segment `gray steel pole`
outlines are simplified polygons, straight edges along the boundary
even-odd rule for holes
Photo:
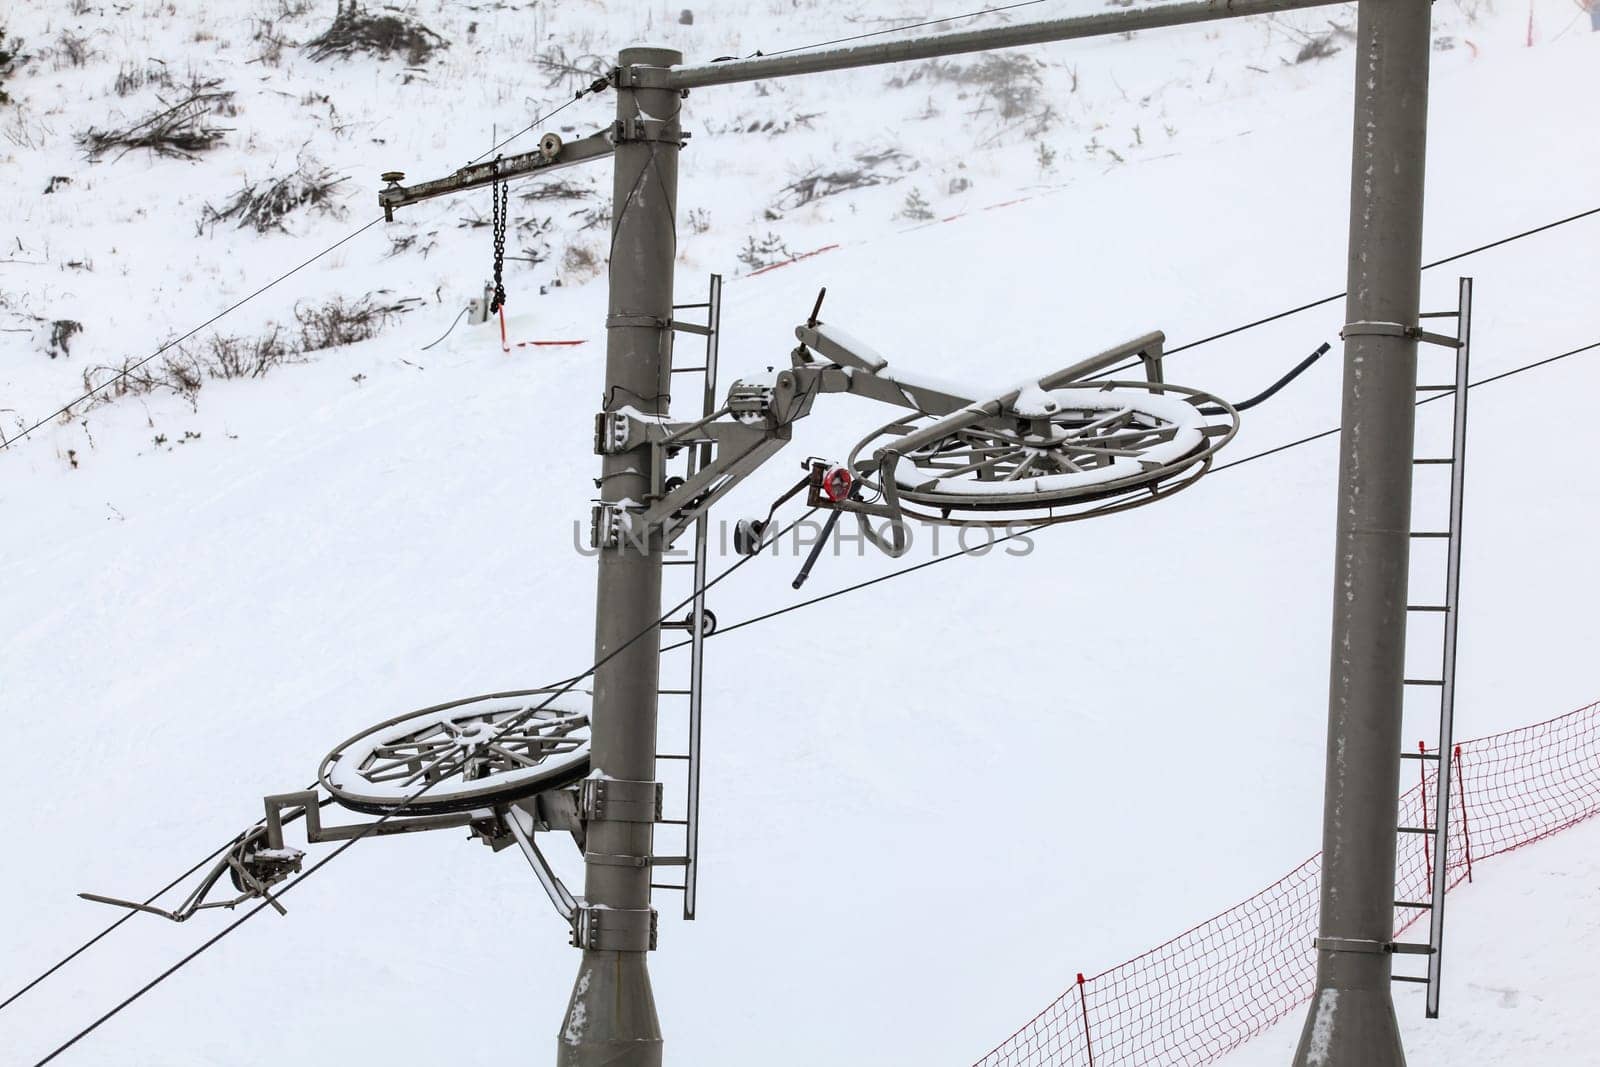
[[[646,962],[654,937],[650,895],[658,688],[659,631],[646,634],[601,666],[595,674],[591,742],[594,771],[585,842],[586,881],[577,939],[584,955],[558,1038],[557,1064],[566,1067],[659,1067],[663,1043]],[[619,126],[615,151],[606,369],[602,408],[609,412],[629,406],[646,413],[666,413],[669,393],[675,235],[681,96],[675,91],[616,85]],[[599,552],[595,658],[602,659],[652,626],[660,613],[663,545],[657,533],[642,547],[628,536]],[[650,450],[647,445],[602,459],[601,501],[646,503],[649,491]],[[621,68],[665,68],[682,61],[681,53],[661,48],[628,48],[620,53]]]
[[[1294,1061],[1297,1067],[1403,1067],[1405,1059],[1392,999],[1391,974],[1404,656],[1406,631],[1417,341],[1402,330],[1418,324],[1430,33],[1430,0],[1361,0],[1358,12],[1351,203],[1324,821],[1323,856],[1316,991]]]
[[[673,88],[684,89],[915,60],[1157,28],[1336,4],[1343,0],[1190,0],[1181,2],[957,32],[683,67],[669,73],[663,83]]]

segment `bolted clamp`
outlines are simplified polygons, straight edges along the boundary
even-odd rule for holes
[[[594,450],[597,455],[617,454],[630,450],[630,423],[628,415],[623,412],[602,412],[595,413]]]
[[[621,502],[600,501],[592,505],[591,516],[590,547],[596,550],[618,548],[630,542],[637,547],[646,545],[646,536],[642,527],[635,527],[634,518],[641,510]]]
[[[579,784],[578,811],[585,821],[593,820],[644,823],[660,822],[663,810],[663,788],[661,783],[653,781],[639,781],[608,778],[585,778]]]
[[[1412,326],[1391,322],[1359,321],[1346,324],[1340,331],[1341,340],[1357,336],[1382,336],[1399,337],[1452,348],[1462,348],[1462,342],[1456,338],[1423,330],[1420,326]]]
[[[653,950],[657,947],[658,919],[655,908],[625,909],[580,903],[573,916],[571,942],[576,947],[591,951],[626,951],[641,952]]]
[[[690,135],[681,130],[674,121],[636,117],[615,120],[612,125],[610,139],[615,144],[634,142],[646,142],[669,143],[682,147]]]

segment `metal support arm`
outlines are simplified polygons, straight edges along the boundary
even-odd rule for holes
[[[545,134],[537,150],[459,168],[453,175],[408,186],[399,185],[404,176],[396,171],[390,184],[379,192],[378,200],[385,213],[385,221],[393,221],[393,209],[439,196],[447,195],[491,184],[495,181],[555,170],[611,155],[614,149],[614,130],[607,129],[566,145],[555,134]]]

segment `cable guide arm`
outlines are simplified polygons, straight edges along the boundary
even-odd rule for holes
[[[541,138],[538,148],[528,152],[462,167],[449,176],[403,187],[404,174],[398,171],[386,172],[382,178],[390,184],[379,191],[378,200],[387,221],[393,221],[393,209],[436,197],[492,184],[496,181],[555,170],[608,156],[614,151],[614,129],[608,129],[567,144],[556,133],[546,133]]]

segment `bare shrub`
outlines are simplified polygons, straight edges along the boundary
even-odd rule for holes
[[[416,305],[420,301],[410,298],[390,303],[380,303],[374,299],[374,294],[368,294],[358,300],[348,301],[339,296],[319,306],[299,305],[294,311],[300,330],[298,352],[311,352],[366,340],[375,336],[393,320]]]
[[[435,51],[448,47],[447,42],[439,35],[421,23],[399,14],[372,15],[360,5],[359,0],[340,1],[334,21],[324,32],[306,43],[309,57],[317,62],[335,56],[350,58],[359,53],[367,53],[386,59],[397,53],[403,55],[408,64],[416,66],[426,63]]]
[[[879,148],[858,153],[854,158],[854,165],[828,168],[813,167],[784,187],[773,204],[776,211],[792,210],[814,201],[855,189],[892,183],[900,180],[905,173],[916,166],[915,161],[897,148]]]
[[[12,74],[19,68],[26,58],[21,53],[23,42],[10,36],[5,25],[0,23],[0,104],[7,104],[11,102],[11,98],[6,91],[5,84]]]
[[[526,201],[537,201],[570,199],[575,200],[588,199],[595,195],[593,188],[565,179],[532,182],[526,190],[519,195],[519,199]]]
[[[296,47],[296,42],[289,39],[279,30],[274,19],[253,19],[255,28],[252,39],[258,46],[257,54],[250,62],[276,67],[281,64],[285,48]]]
[[[345,210],[334,198],[335,188],[347,179],[313,161],[304,158],[290,174],[253,183],[246,180],[239,191],[219,209],[206,204],[198,227],[202,229],[232,220],[238,228],[249,227],[262,234],[274,231],[287,232],[285,221],[289,215],[304,208],[341,218]]]
[[[585,242],[574,242],[567,245],[562,256],[562,270],[569,279],[580,281],[589,279],[599,274],[603,267],[603,259],[593,246]]]
[[[191,364],[202,369],[207,377],[223,380],[262,377],[272,368],[295,360],[299,354],[289,340],[285,340],[283,328],[276,324],[270,324],[266,332],[255,338],[214,334],[209,337],[198,355],[189,357]]]
[[[147,86],[153,85],[162,88],[169,89],[174,87],[174,82],[166,64],[159,59],[150,59],[144,67],[136,64],[121,64],[111,87],[118,97],[124,97]]]
[[[203,371],[190,356],[181,351],[165,355],[158,361],[141,362],[132,356],[125,358],[120,366],[98,365],[86,369],[82,376],[84,391],[90,395],[86,408],[93,408],[129,396],[142,396],[165,391],[193,400],[203,381]]]
[[[75,320],[61,319],[52,321],[49,342],[49,350],[50,358],[54,359],[58,354],[70,356],[70,344],[73,337],[83,331],[82,323]]]
[[[234,92],[220,88],[220,80],[201,81],[196,77],[183,91],[181,100],[168,106],[163,99],[163,108],[126,127],[106,130],[93,127],[77,135],[76,142],[90,161],[97,161],[112,149],[120,149],[117,158],[136,148],[144,148],[163,156],[194,159],[201,153],[217,147],[231,129],[212,125],[213,115],[237,113],[232,103]]]
[[[63,29],[58,35],[50,52],[56,69],[83,66],[96,54],[90,45],[88,37],[74,34],[69,30]]]
[[[386,302],[374,299],[380,292],[349,302],[340,296],[320,305],[301,305],[295,309],[297,331],[271,322],[258,337],[214,334],[192,347],[179,344],[156,360],[142,362],[130,356],[118,366],[97,365],[84,370],[82,378],[85,392],[93,394],[86,407],[93,408],[124,397],[169,392],[193,402],[206,379],[227,380],[264,377],[272,368],[304,361],[304,354],[372,338],[396,317],[420,303],[415,297]]]

